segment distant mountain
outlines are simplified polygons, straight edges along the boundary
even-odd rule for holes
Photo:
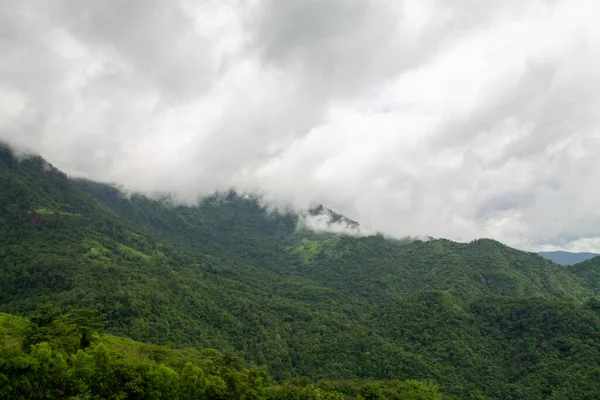
[[[577,253],[562,251],[551,251],[549,252],[538,252],[541,256],[554,262],[560,265],[572,265],[592,258],[596,256],[600,255],[596,253],[583,252]]]

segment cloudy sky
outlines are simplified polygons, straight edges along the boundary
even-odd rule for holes
[[[273,202],[302,208],[320,202],[370,227],[393,236],[428,235],[463,241],[489,236],[525,250],[560,249],[600,251],[600,23],[599,0],[247,0],[166,1],[0,0],[0,139],[38,153],[69,174],[117,183],[131,190],[172,192],[184,201],[230,187],[263,193]]]

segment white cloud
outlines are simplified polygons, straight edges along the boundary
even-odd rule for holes
[[[488,236],[525,249],[600,250],[600,169],[596,160],[600,152],[600,29],[595,20],[600,13],[600,4],[592,0],[462,1],[352,1],[332,0],[165,2],[156,1],[108,2],[53,0],[38,4],[0,0],[0,138],[36,151],[70,174],[119,183],[133,190],[173,192],[186,201],[233,186],[243,191],[261,191],[272,201],[290,203],[301,209],[320,202],[387,234],[399,237],[428,235],[461,240]]]

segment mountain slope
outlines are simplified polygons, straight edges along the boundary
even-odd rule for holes
[[[595,257],[571,266],[569,268],[574,274],[582,278],[591,288],[596,296],[600,296],[600,256]]]
[[[337,289],[350,296],[369,297],[373,295],[395,297],[419,292],[423,290],[447,290],[464,300],[486,295],[502,295],[547,296],[563,298],[583,299],[591,294],[583,280],[537,255],[513,249],[491,240],[481,240],[466,244],[455,243],[445,240],[418,241],[399,243],[380,236],[362,237],[340,236],[295,230],[298,215],[271,213],[260,206],[257,199],[238,196],[234,193],[214,196],[206,199],[197,207],[173,206],[170,202],[152,200],[137,194],[128,199],[113,187],[87,181],[75,181],[77,186],[130,222],[150,228],[154,234],[214,254],[218,253],[252,265],[258,269],[310,279],[321,285]]]
[[[298,214],[270,212],[255,198],[230,193],[214,195],[193,207],[178,206],[167,200],[153,200],[139,195],[128,198],[108,185],[69,179],[38,157],[18,159],[7,148],[0,148],[0,297],[0,312],[28,313],[49,300],[66,310],[81,307],[93,308],[107,315],[107,329],[110,333],[152,343],[179,346],[210,347],[239,354],[247,365],[265,365],[276,380],[305,375],[313,379],[436,379],[446,392],[462,398],[541,398],[553,393],[569,396],[578,380],[592,387],[593,375],[574,374],[558,379],[546,365],[576,372],[584,363],[594,372],[598,362],[597,317],[585,267],[561,268],[537,255],[518,251],[487,239],[464,244],[441,240],[399,243],[380,236],[356,237],[317,233],[297,228]],[[552,319],[535,318],[538,311]],[[546,328],[554,335],[546,342]],[[512,373],[517,364],[520,374]]]
[[[392,298],[411,294],[426,290],[445,290],[464,300],[489,295],[530,296],[547,296],[561,298],[584,298],[590,294],[583,281],[566,270],[551,263],[536,255],[515,250],[491,240],[480,240],[467,244],[454,243],[446,240],[418,241],[402,245],[386,241],[382,236],[366,238],[355,238],[349,237],[335,238],[324,241],[302,241],[300,245],[290,250],[290,254],[299,254],[303,261],[301,269],[304,274],[324,284],[338,288],[349,294],[358,292],[362,296],[368,298],[386,295]]]
[[[92,343],[83,348],[77,345],[78,332],[87,325],[69,315],[61,315],[59,311],[47,307],[36,314],[32,320],[0,313],[0,399],[93,398],[119,399],[128,398],[169,399],[267,399],[271,400],[301,398],[330,400],[359,399],[358,395],[374,388],[387,396],[398,398],[442,399],[437,386],[429,382],[404,381],[350,383],[330,381],[317,385],[305,379],[279,384],[260,368],[244,368],[235,355],[206,349],[173,349],[143,343],[90,331]],[[47,341],[34,340],[42,334],[52,333]],[[32,344],[27,351],[26,342]],[[101,324],[96,324],[96,329],[101,328]]]

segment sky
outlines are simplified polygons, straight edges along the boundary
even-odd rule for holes
[[[171,193],[183,202],[194,203],[199,197],[230,188],[264,195],[270,203],[303,209],[321,203],[374,230],[396,237],[428,235],[466,242],[484,236],[527,250],[600,251],[600,25],[598,0],[214,0],[198,1],[176,0],[48,0],[0,1],[0,139],[18,148],[37,153],[70,175],[118,184],[129,191]]]

